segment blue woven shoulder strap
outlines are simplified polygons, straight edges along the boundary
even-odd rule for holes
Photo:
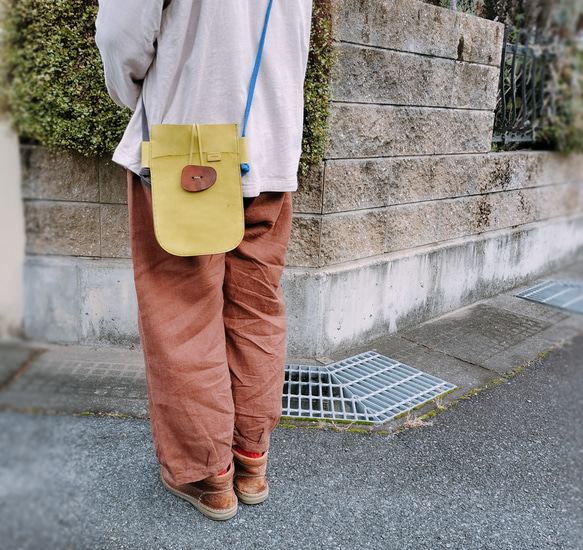
[[[242,137],[245,137],[246,133],[246,128],[253,99],[254,92],[257,79],[261,62],[269,19],[273,1],[274,0],[270,0],[268,6],[265,18],[265,20],[256,58],[254,67],[250,83],[245,113]]]
[[[261,62],[269,19],[272,6],[273,0],[270,0],[268,5],[261,37],[252,74],[249,88],[242,133],[242,137],[246,137],[246,129],[254,94],[255,87]],[[241,175],[244,176],[249,172],[250,168],[248,164],[241,164]]]

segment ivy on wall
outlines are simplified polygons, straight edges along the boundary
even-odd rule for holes
[[[22,137],[56,150],[75,151],[85,155],[99,155],[113,152],[131,116],[131,112],[116,105],[108,96],[103,77],[101,60],[94,39],[98,0],[0,0],[4,14],[0,48],[0,111],[10,119],[16,132]],[[315,0],[308,67],[305,85],[305,113],[303,147],[301,166],[303,171],[323,158],[326,146],[330,95],[330,77],[335,60],[332,18],[332,0]]]
[[[330,96],[331,92],[330,81],[337,58],[337,51],[334,45],[333,8],[333,0],[314,0],[313,5],[313,13],[309,55],[304,88],[305,92],[303,150],[300,165],[301,172],[305,173],[310,165],[316,164],[323,159],[327,145],[328,123],[330,112]]]
[[[104,84],[101,61],[94,40],[94,24],[98,6],[97,0],[3,0],[5,17],[2,41],[2,68],[4,75],[1,92],[3,109],[11,120],[15,129],[22,137],[37,141],[51,149],[76,151],[86,155],[97,155],[112,151],[120,139],[131,115],[129,110],[120,108],[110,100]]]

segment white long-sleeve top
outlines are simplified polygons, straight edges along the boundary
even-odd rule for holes
[[[108,91],[114,101],[135,111],[122,139],[113,156],[114,161],[138,173],[141,167],[142,115],[142,98],[145,104],[148,124],[208,124],[237,123],[241,133],[250,81],[269,0],[100,0],[96,25],[96,42],[101,54]],[[308,53],[312,0],[274,0],[267,32],[264,51],[246,132],[251,170],[243,179],[243,195],[250,198],[266,191],[294,191],[297,187],[297,170],[300,153],[303,119],[303,84]]]

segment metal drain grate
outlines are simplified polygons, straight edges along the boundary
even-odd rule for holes
[[[516,296],[527,300],[557,308],[572,313],[583,314],[583,282],[569,281],[546,281],[522,292],[516,295]]]
[[[454,389],[454,385],[393,360],[373,352],[367,352],[351,358],[325,366],[286,365],[285,381],[282,402],[283,416],[291,417],[384,423]]]

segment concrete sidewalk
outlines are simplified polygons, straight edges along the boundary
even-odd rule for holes
[[[582,549],[583,543],[583,431],[580,420],[583,404],[583,317],[518,299],[512,291],[324,361],[333,361],[370,349],[456,384],[459,388],[443,399],[444,404],[459,401],[431,419],[420,417],[436,406],[432,403],[415,412],[406,429],[403,418],[378,427],[325,424],[326,429],[297,429],[281,426],[273,432],[269,466],[270,498],[258,507],[241,505],[237,516],[226,523],[209,521],[190,505],[166,492],[160,481],[149,428],[143,363],[140,350],[42,346],[17,341],[0,345],[0,546],[3,550],[236,549],[421,549]],[[583,280],[582,261],[545,279]],[[473,392],[494,381],[502,381],[483,392]]]
[[[539,355],[572,338],[583,331],[583,317],[516,298],[515,293],[533,286],[538,280],[528,285],[477,303],[439,318],[327,358],[319,358],[320,363],[337,361],[371,350],[454,384],[458,388],[443,398],[443,403],[448,404],[479,389],[536,359]],[[58,412],[73,414],[97,413],[145,418],[148,412],[144,366],[141,349],[100,348],[72,346],[41,345],[33,343],[12,342],[0,344],[0,409],[16,411]],[[541,279],[574,280],[583,281],[583,259],[569,267]],[[393,431],[404,424],[404,417],[379,426],[357,428],[387,431]],[[436,407],[430,402],[415,414],[423,415]],[[310,363],[300,358],[289,357],[287,363]],[[311,424],[302,420],[301,425]]]

